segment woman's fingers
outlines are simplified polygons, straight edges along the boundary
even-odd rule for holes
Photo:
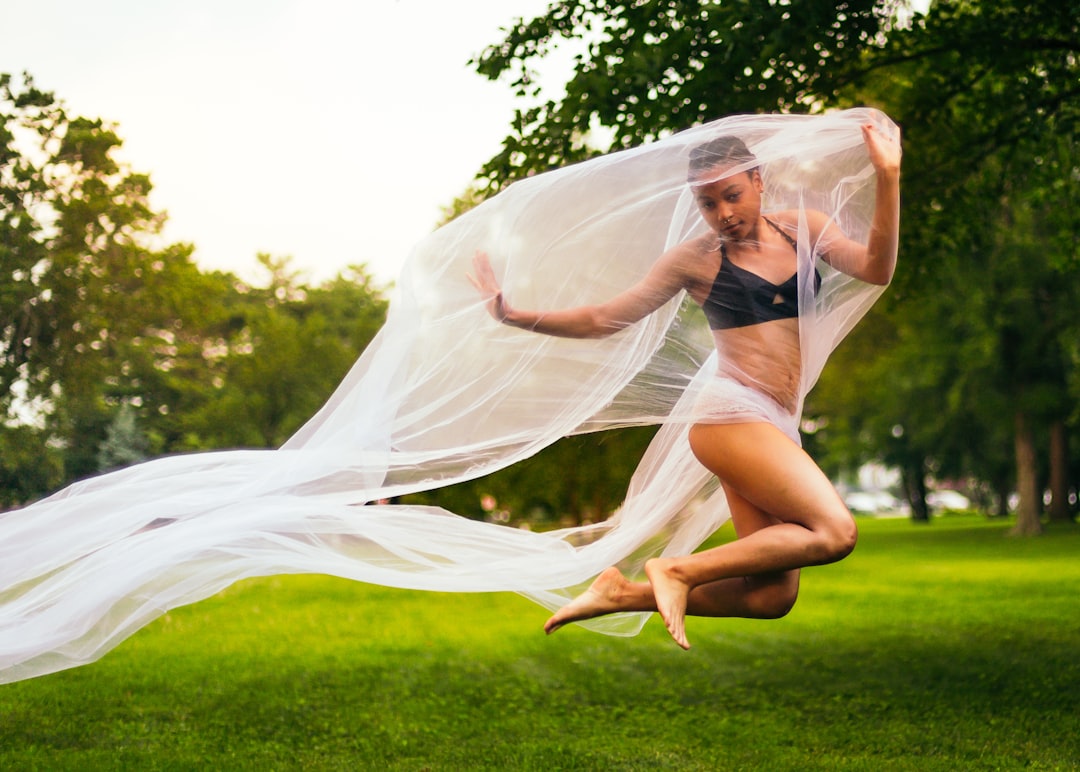
[[[502,295],[501,287],[496,279],[488,257],[484,252],[478,250],[473,257],[473,267],[475,275],[467,273],[467,277],[473,285],[481,294],[486,302],[490,315],[498,321],[503,321],[506,315],[506,310]]]
[[[901,155],[901,151],[899,142],[882,134],[878,129],[871,124],[863,124],[862,133],[870,155],[871,163],[878,169],[899,168]]]
[[[480,288],[490,289],[493,288],[497,291],[499,286],[496,280],[487,254],[478,250],[473,257],[473,266],[476,276],[474,283]]]

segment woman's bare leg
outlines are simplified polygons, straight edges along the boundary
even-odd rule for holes
[[[722,617],[775,618],[784,615],[794,602],[798,589],[798,570],[777,574],[723,579],[692,588],[688,597],[688,613],[693,616]],[[658,610],[653,587],[650,582],[629,581],[616,567],[610,567],[601,573],[587,590],[551,616],[544,625],[545,632],[551,634],[566,624],[618,612],[654,612]]]
[[[565,624],[620,611],[658,611],[657,596],[666,599],[666,611],[677,626],[673,636],[681,645],[688,646],[682,626],[682,616],[773,618],[785,615],[798,594],[799,567],[837,560],[851,550],[856,535],[853,520],[831,484],[806,453],[768,423],[695,426],[690,439],[700,460],[724,481],[724,485],[738,541],[686,557],[660,559],[647,563],[650,582],[630,582],[614,567],[603,572],[586,592],[554,614],[544,626],[549,634]],[[781,513],[776,516],[741,493],[738,485]]]
[[[696,425],[690,431],[691,446],[699,460],[723,481],[734,510],[750,508],[771,517],[773,522],[730,543],[687,556],[654,559],[645,564],[657,608],[674,640],[681,646],[688,649],[683,618],[694,611],[690,606],[691,591],[728,578],[767,575],[780,575],[802,567],[833,562],[846,556],[854,547],[857,536],[854,520],[827,478],[805,452],[772,425],[763,423]]]

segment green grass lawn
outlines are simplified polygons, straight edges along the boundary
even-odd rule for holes
[[[243,582],[211,600],[171,612],[91,666],[0,687],[0,770],[193,770],[272,769],[879,770],[1080,769],[1080,526],[1059,526],[1037,539],[1008,538],[1008,523],[958,516],[919,527],[904,520],[864,521],[858,550],[841,564],[804,571],[802,596],[792,615],[780,621],[689,620],[690,652],[678,650],[655,617],[636,638],[612,638],[572,628],[546,638],[539,629],[547,612],[514,595],[450,595],[399,591],[313,576],[279,577]]]

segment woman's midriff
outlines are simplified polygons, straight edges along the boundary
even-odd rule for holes
[[[801,368],[798,319],[782,319],[748,326],[713,331],[719,357],[718,372],[772,398],[790,413],[794,413],[798,403]]]

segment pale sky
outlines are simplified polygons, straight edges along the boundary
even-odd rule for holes
[[[431,230],[444,207],[466,188],[481,164],[499,151],[516,104],[508,83],[487,81],[467,66],[468,59],[501,38],[499,30],[521,15],[530,18],[544,12],[548,0],[100,0],[0,0],[3,40],[0,44],[0,72],[30,72],[40,88],[52,91],[76,113],[113,122],[125,144],[121,156],[134,170],[152,175],[154,208],[169,212],[166,240],[193,242],[200,266],[230,270],[254,279],[257,252],[292,256],[310,280],[324,280],[349,264],[365,262],[380,281],[392,281],[410,246]],[[553,73],[555,88],[565,81],[566,67]]]

